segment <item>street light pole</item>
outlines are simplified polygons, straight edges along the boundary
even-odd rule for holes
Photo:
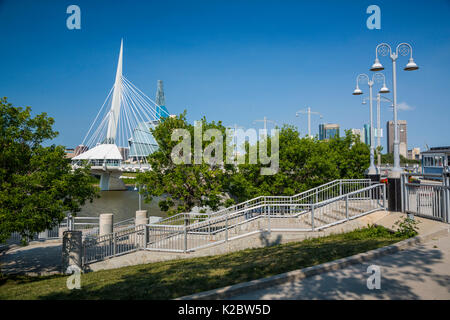
[[[268,117],[264,116],[263,120],[254,120],[253,123],[254,124],[257,122],[263,122],[264,124],[264,131],[267,136],[267,122],[270,122],[274,124],[274,125],[278,125],[277,122],[276,122],[272,120],[267,119],[267,118]]]
[[[235,122],[234,126],[228,126],[225,128],[230,129],[234,130],[233,131],[233,135],[234,159],[236,162],[238,149],[237,144],[237,133],[236,135],[237,129],[244,129],[244,127],[240,126],[238,126]]]
[[[373,97],[372,93],[373,85],[373,81],[369,81],[368,83],[369,87],[370,107],[370,137],[371,135],[370,144],[370,164],[368,172],[369,175],[372,175],[377,174],[377,170],[374,164],[374,145],[373,116],[373,106],[372,108],[373,102]]]
[[[380,149],[381,143],[381,109],[381,99],[383,99],[387,101],[392,103],[392,100],[383,96],[379,93],[377,95],[377,148]],[[379,171],[381,167],[381,153],[379,150],[377,159],[378,165]],[[362,103],[366,105],[366,98],[364,98]]]
[[[381,99],[381,95],[379,92],[377,95],[377,145],[378,151],[377,155],[378,169],[379,171],[381,167],[381,153],[380,148],[381,142],[380,131],[381,133],[380,123],[381,119],[380,110]]]
[[[394,52],[389,44],[383,43],[376,46],[376,56],[375,61],[370,70],[373,71],[379,71],[384,69],[378,59],[378,53],[383,56],[389,54],[392,61],[393,94],[393,107],[394,129],[394,144],[393,148],[394,154],[394,165],[390,173],[390,177],[398,179],[402,172],[400,165],[399,142],[399,135],[397,115],[397,97],[396,64],[399,54],[403,56],[410,55],[409,61],[404,69],[406,71],[411,71],[416,70],[419,68],[413,59],[412,54],[412,48],[410,44],[406,43],[401,43],[396,47],[396,51]]]
[[[370,165],[367,174],[370,175],[377,175],[378,173],[377,169],[374,163],[374,140],[373,117],[373,86],[376,80],[381,77],[383,78],[383,86],[378,93],[388,93],[389,89],[386,87],[384,74],[380,73],[375,73],[371,80],[367,74],[359,74],[356,79],[356,87],[352,95],[361,95],[362,91],[359,87],[359,82],[362,77],[367,78],[367,83],[369,87],[369,91],[370,119]]]
[[[139,205],[139,210],[141,210],[141,187],[140,183],[138,188],[135,183],[135,187],[134,190],[137,191],[138,191],[138,198],[139,203],[138,207]]]
[[[139,184],[139,210],[141,210],[141,187]]]
[[[313,112],[309,106],[306,110],[300,110],[296,112],[296,117],[298,117],[300,113],[301,114],[307,114],[308,118],[308,137],[311,138],[311,114],[315,114],[320,116],[321,120],[323,117],[319,112]]]

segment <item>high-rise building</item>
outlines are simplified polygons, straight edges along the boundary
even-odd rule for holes
[[[399,154],[406,158],[407,156],[407,124],[406,120],[398,120],[399,134]],[[388,121],[387,124],[387,152],[389,153],[393,153],[394,135],[394,125],[393,121]]]
[[[323,140],[330,139],[336,136],[340,137],[339,136],[339,125],[337,124],[319,124],[319,140]]]
[[[371,142],[371,128],[369,124],[364,124],[363,128],[364,134],[364,142],[365,144],[370,146]]]

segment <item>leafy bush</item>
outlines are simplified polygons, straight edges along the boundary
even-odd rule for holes
[[[417,235],[418,233],[418,228],[417,226],[419,222],[408,217],[404,217],[404,218],[395,222],[396,227],[397,225],[396,236],[401,237],[413,237]]]
[[[363,240],[379,238],[393,238],[394,235],[387,229],[382,226],[374,225],[370,225],[368,224],[366,228],[359,229],[346,233],[345,236],[347,239],[356,240]]]

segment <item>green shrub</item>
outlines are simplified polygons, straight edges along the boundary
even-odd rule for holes
[[[419,222],[408,217],[404,217],[404,218],[395,222],[395,224],[397,228],[395,235],[399,237],[413,237],[417,235],[418,233],[418,228],[417,226]]]

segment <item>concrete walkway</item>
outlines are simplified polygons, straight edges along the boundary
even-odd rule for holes
[[[373,260],[368,263],[355,264],[342,269],[328,272],[292,282],[284,283],[276,286],[231,297],[230,299],[247,299],[251,300],[284,299],[368,299],[450,299],[450,235],[445,235],[424,244],[420,244],[393,254],[384,256]],[[371,274],[366,273],[369,265],[376,265],[380,267],[381,275],[381,288],[369,290],[367,286],[367,279]]]
[[[56,274],[61,272],[62,252],[62,244],[58,241],[48,241],[44,242],[34,242],[29,245],[24,247],[18,246],[14,246],[8,250],[0,253],[0,269],[2,273],[7,274],[47,275],[52,274]]]

